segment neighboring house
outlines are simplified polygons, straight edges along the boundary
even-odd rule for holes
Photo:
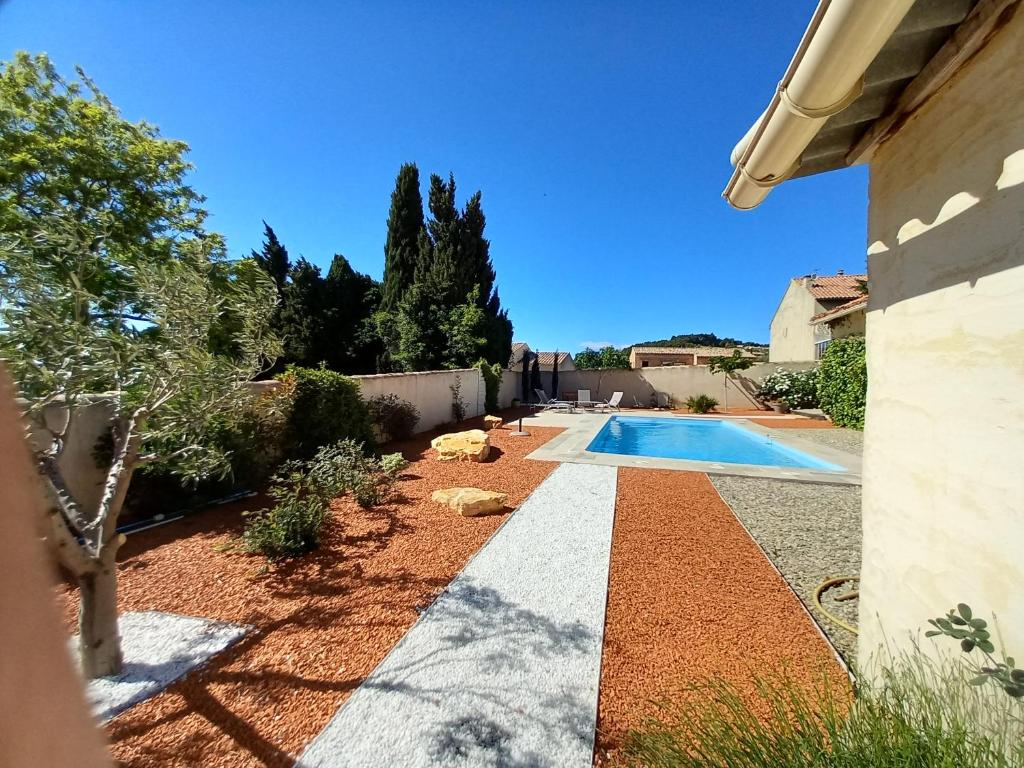
[[[1024,187],[1024,11],[1020,2],[997,0],[961,3],[899,0],[836,0],[821,3],[769,106],[733,152],[735,170],[724,195],[735,208],[752,208],[786,178],[870,163],[867,247],[871,294],[866,316],[868,382],[863,477],[863,555],[860,586],[859,668],[863,671],[885,643],[898,650],[932,618],[963,601],[984,617],[997,616],[999,647],[1017,658],[1024,648],[1024,562],[1019,545],[1024,538]]]
[[[714,347],[668,347],[636,346],[631,348],[630,355],[630,367],[634,369],[638,368],[683,365],[707,365],[713,357],[726,356],[731,356],[736,348]],[[745,349],[740,349],[743,357],[756,358],[757,356]]]
[[[863,297],[862,286],[868,275],[862,274],[848,275],[841,271],[835,275],[825,276],[810,275],[792,279],[771,321],[770,334],[769,362],[786,363],[818,360],[832,337],[828,325],[811,322],[814,318],[837,308],[855,299]]]
[[[576,367],[570,354],[566,352],[533,352],[527,344],[522,342],[515,342],[512,346],[512,352],[508,366],[508,370],[521,370],[523,357],[527,355],[531,365],[533,356],[539,357],[539,370],[548,372],[552,371],[556,353],[558,357],[558,367],[560,372],[576,370]]]
[[[865,335],[866,319],[866,313],[869,297],[865,294],[842,304],[834,308],[815,315],[809,323],[813,326],[821,326],[826,330],[830,341],[852,335]],[[825,342],[821,349],[822,353],[829,342]]]

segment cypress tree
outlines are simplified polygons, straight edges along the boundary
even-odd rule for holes
[[[287,250],[279,241],[274,230],[263,220],[265,230],[263,248],[259,251],[252,250],[251,256],[262,269],[274,279],[279,297],[283,295],[288,274],[291,266]]]
[[[540,372],[539,361],[539,354],[534,353],[533,358],[530,375],[530,384],[531,392],[534,390],[543,389]]]
[[[385,264],[382,291],[382,308],[386,310],[396,310],[406,292],[413,284],[419,258],[421,234],[424,230],[423,202],[420,190],[418,169],[414,162],[401,165],[397,176],[387,222],[387,233],[385,247]]]
[[[558,369],[559,353],[557,349],[555,350],[552,372],[552,391],[551,395],[552,399],[557,400],[559,399],[558,385],[559,381]]]

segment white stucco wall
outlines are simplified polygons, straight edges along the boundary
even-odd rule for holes
[[[478,368],[410,373],[383,374],[351,377],[360,384],[362,398],[368,399],[377,395],[391,393],[414,404],[419,409],[421,419],[415,431],[422,432],[452,421],[452,393],[450,388],[457,379],[461,380],[461,396],[465,406],[466,419],[482,415],[485,408],[485,390],[482,376]]]
[[[1024,561],[1020,554],[1024,533],[1024,72],[1024,12],[1020,12],[877,152],[870,167],[869,268],[871,291],[867,321],[869,385],[863,471],[863,564],[860,591],[860,662],[863,669],[886,637],[896,644],[960,601],[970,604],[977,615],[996,614],[1003,647],[1019,659],[1024,653]]]
[[[791,281],[770,324],[769,361],[775,363],[814,360],[816,335],[820,335],[822,329],[817,329],[809,324],[810,319],[822,309],[806,287],[807,278],[798,278]],[[824,338],[829,338],[826,331]]]

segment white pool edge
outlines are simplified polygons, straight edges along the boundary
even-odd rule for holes
[[[770,438],[778,444],[825,462],[843,467],[842,471],[772,466],[725,463],[593,452],[586,449],[614,414],[578,414],[558,424],[566,427],[565,431],[529,454],[527,459],[585,464],[701,472],[707,473],[806,482],[845,485],[860,485],[862,464],[859,456],[795,436],[790,429],[775,429],[757,424],[748,419],[731,419],[730,423]],[[629,418],[651,418],[679,420],[697,420],[692,417],[674,415],[629,413]]]

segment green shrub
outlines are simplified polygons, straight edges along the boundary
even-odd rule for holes
[[[395,453],[383,455],[379,460],[381,470],[390,477],[395,477],[404,469],[408,467],[409,463],[402,454],[397,452]]]
[[[865,351],[865,338],[861,336],[850,336],[831,341],[823,354],[818,371],[818,395],[820,407],[829,415],[835,425],[863,429],[867,387],[867,375]]]
[[[717,680],[692,687],[684,701],[665,705],[658,716],[627,736],[621,765],[649,768],[705,768],[713,765],[734,768],[915,768],[1007,768],[1024,764],[1024,745],[1020,740],[1020,700],[1001,697],[997,701],[966,681],[963,670],[954,663],[932,663],[916,651],[896,661],[872,688],[863,687],[852,701],[844,684],[824,678],[816,685],[800,684],[784,673],[754,679],[754,697],[743,693],[733,686]]]
[[[287,432],[293,455],[301,459],[312,457],[320,447],[349,439],[369,447],[375,443],[368,410],[360,395],[359,385],[352,379],[324,368],[312,369],[290,366],[280,378],[293,390],[292,410]]]
[[[413,403],[402,399],[392,393],[375,396],[366,402],[371,422],[378,428],[384,440],[404,440],[411,437],[420,419],[420,413]]]
[[[784,402],[793,408],[818,408],[818,369],[812,369],[801,371],[792,371],[784,368],[780,368],[764,378],[759,387],[758,393],[761,398],[770,401]]]
[[[275,501],[274,507],[251,514],[243,534],[243,544],[248,551],[261,553],[271,560],[277,560],[302,554],[313,550],[319,545],[321,529],[329,511],[329,502],[305,488],[302,483],[289,484],[276,484],[268,491]]]
[[[292,460],[283,464],[268,493],[276,502],[273,507],[251,513],[243,534],[243,544],[246,550],[263,554],[272,560],[295,556],[311,551],[319,545],[321,529],[329,513],[331,500],[349,491],[362,507],[374,506],[385,499],[399,472],[407,464],[401,454],[391,454],[380,459],[366,456],[361,445],[349,439],[319,448],[312,459],[305,461]]]
[[[492,365],[482,359],[473,366],[480,369],[485,385],[485,411],[489,414],[495,414],[499,409],[499,398],[502,375],[502,366],[496,363]]]
[[[686,401],[686,407],[693,413],[703,414],[712,411],[718,405],[718,401],[713,397],[706,394],[689,397]]]

